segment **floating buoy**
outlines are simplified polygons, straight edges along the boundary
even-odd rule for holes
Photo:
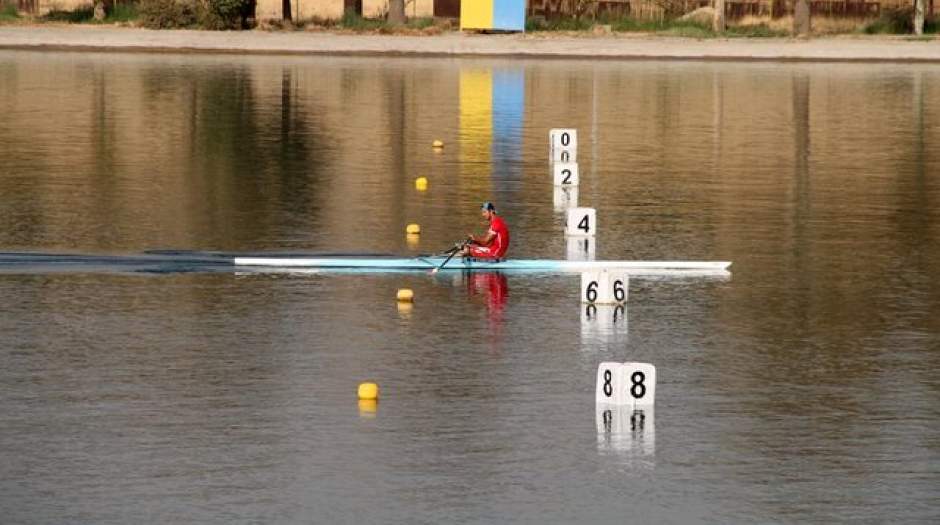
[[[415,235],[420,234],[421,228],[420,230],[420,225],[412,223],[414,224],[408,224],[406,227],[406,234],[411,234]]]
[[[414,292],[410,289],[405,288],[403,289],[399,289],[397,293],[396,297],[399,302],[413,302]]]
[[[428,181],[427,178],[423,177],[418,177],[415,181],[415,185],[416,189],[420,191],[424,191],[426,190],[428,185]]]
[[[437,149],[441,149],[444,147],[444,143],[440,140],[434,140],[432,144],[433,148]]]
[[[360,384],[358,388],[358,398],[361,400],[373,400],[373,401],[378,399],[378,387],[376,383],[370,382],[366,382]]]

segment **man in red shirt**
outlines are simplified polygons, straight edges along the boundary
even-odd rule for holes
[[[508,250],[510,238],[508,227],[501,217],[497,216],[495,206],[489,202],[485,202],[481,207],[481,213],[483,218],[489,221],[489,229],[484,235],[480,236],[469,235],[468,245],[461,251],[461,255],[479,259],[498,260],[503,259]]]

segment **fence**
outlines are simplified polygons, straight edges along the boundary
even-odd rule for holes
[[[593,18],[605,16],[615,17],[628,16],[640,19],[661,19],[670,14],[682,14],[698,8],[713,5],[712,0],[528,0],[528,16],[541,16],[547,19],[574,16],[585,16]],[[821,16],[855,18],[875,18],[885,9],[907,8],[912,6],[912,0],[884,0],[880,1],[852,0],[809,0],[812,15]],[[767,16],[780,17],[792,14],[796,0],[727,0],[725,4],[726,19],[739,19],[745,16]],[[927,12],[936,14],[936,6],[934,0],[928,0]]]

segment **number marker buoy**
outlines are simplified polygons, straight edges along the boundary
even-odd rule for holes
[[[415,185],[416,189],[420,191],[424,191],[426,190],[428,186],[428,182],[427,178],[423,177],[418,177],[420,178],[415,179]]]
[[[420,226],[417,224],[412,223],[414,224],[408,224],[406,227],[406,234],[411,234],[415,235],[420,234],[421,230]]]
[[[444,143],[440,140],[434,140],[432,144],[433,148],[436,149],[441,149],[444,147]]]
[[[601,404],[626,405],[634,407],[647,406],[653,406],[655,401],[656,369],[652,364],[629,362],[625,363],[603,362],[598,366],[596,388],[596,403]]]
[[[597,229],[597,225],[596,210],[592,208],[571,208],[566,211],[565,234],[569,236],[595,236]]]
[[[370,382],[366,382],[360,384],[358,388],[358,398],[361,400],[373,400],[373,401],[378,399],[378,387],[376,383]]]
[[[581,273],[581,301],[585,303],[614,304],[624,304],[628,299],[629,278],[627,274],[619,271],[605,270]]]
[[[407,288],[403,289],[399,289],[397,293],[396,297],[399,302],[412,302],[414,295],[412,290]]]

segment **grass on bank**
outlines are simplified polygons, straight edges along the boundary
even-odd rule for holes
[[[453,23],[448,19],[436,19],[432,17],[411,18],[401,25],[393,25],[383,19],[365,18],[353,12],[347,12],[339,19],[312,18],[300,21],[263,20],[256,26],[261,29],[278,30],[338,30],[359,33],[399,34],[410,35],[428,35],[439,34],[453,27]]]
[[[660,20],[642,20],[626,17],[622,18],[590,20],[567,17],[546,20],[540,17],[530,17],[526,23],[526,32],[591,32],[602,26],[605,31],[617,33],[645,33],[692,38],[755,38],[786,37],[792,35],[793,17],[789,16],[778,18],[747,16],[737,20],[729,20],[725,32],[715,32],[710,25],[699,20],[664,19]],[[885,9],[877,19],[814,16],[812,20],[812,34],[817,35],[863,34],[913,35],[913,13],[911,8]],[[924,35],[934,35],[940,33],[940,17],[925,21]]]
[[[525,24],[527,32],[552,31],[592,31],[597,27],[608,27],[611,32],[626,33],[652,33],[670,36],[693,38],[737,37],[774,37],[787,36],[789,32],[773,28],[764,23],[729,26],[725,32],[716,32],[708,25],[692,20],[665,19],[661,20],[641,20],[627,17],[612,19],[600,19],[596,21],[572,18],[560,18],[547,20],[540,18],[530,17]]]

